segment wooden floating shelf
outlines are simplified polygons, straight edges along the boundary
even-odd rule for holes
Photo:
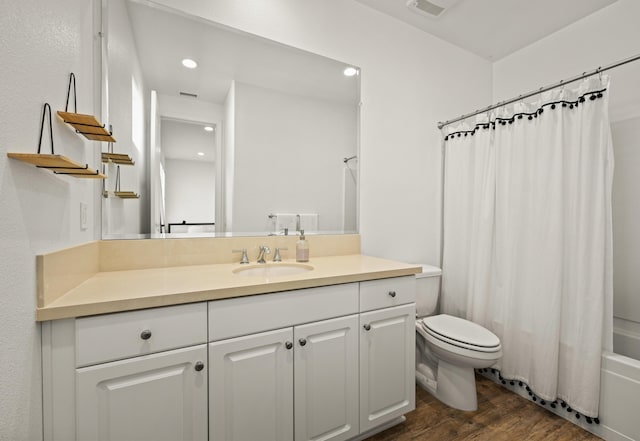
[[[40,154],[14,153],[7,153],[8,157],[15,159],[34,165],[39,168],[45,168],[50,170],[57,174],[67,175],[79,178],[107,179],[107,176],[96,170],[94,170],[85,165],[80,164],[62,155]]]
[[[76,131],[84,136],[88,139],[92,140],[110,142],[116,142],[115,138],[112,135],[93,115],[88,115],[68,112],[58,111],[57,114],[64,122],[72,126]]]
[[[114,192],[115,196],[125,199],[136,199],[140,198],[140,195],[132,191],[118,191]]]
[[[135,163],[129,155],[116,153],[112,153],[102,152],[102,162],[105,163],[109,163],[109,162],[122,165],[134,165]]]

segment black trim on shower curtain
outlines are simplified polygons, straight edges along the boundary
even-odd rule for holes
[[[543,92],[551,90],[593,75],[599,75],[603,72],[623,65],[635,61],[640,60],[640,54],[628,58],[603,67],[599,67],[591,72],[584,72],[580,75],[564,80],[562,80],[557,83],[523,94],[511,99],[503,101],[461,116],[444,122],[438,122],[437,126],[440,130],[445,126],[488,111],[534,96]]]
[[[486,374],[485,376],[490,378],[490,375],[497,375],[498,379],[502,385],[506,385],[508,381],[511,386],[516,386],[516,384],[520,387],[525,389],[533,402],[535,402],[544,407],[548,404],[551,409],[556,409],[558,405],[569,413],[574,413],[576,419],[580,420],[582,416],[588,424],[594,424],[599,425],[600,421],[598,417],[591,417],[582,414],[570,407],[568,403],[563,400],[548,401],[536,395],[526,383],[518,379],[511,379],[503,377],[499,369],[491,368],[482,368],[475,371],[481,374]]]
[[[545,106],[553,110],[557,108],[563,108],[571,110],[578,107],[580,103],[585,103],[588,97],[590,102],[603,97],[603,93],[608,89],[604,88],[599,90],[591,91],[585,93],[573,101],[562,100],[545,103],[533,112],[525,112],[517,113],[509,117],[496,117],[492,120],[485,122],[475,124],[475,127],[471,130],[463,130],[454,132],[449,134],[444,137],[444,141],[457,136],[457,137],[473,135],[481,129],[485,130],[491,128],[495,130],[497,125],[505,126],[508,124],[513,124],[516,120],[520,120],[526,117],[530,121],[543,114]]]

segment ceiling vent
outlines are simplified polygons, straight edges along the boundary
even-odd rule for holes
[[[441,16],[448,9],[460,1],[461,0],[410,0],[405,4],[410,10],[418,14],[429,17],[434,18]]]
[[[190,93],[181,91],[178,93],[182,96],[194,98],[197,98],[198,95],[193,93]]]

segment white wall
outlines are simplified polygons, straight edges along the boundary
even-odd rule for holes
[[[494,101],[503,100],[576,75],[636,55],[640,54],[640,27],[636,24],[640,13],[640,3],[636,0],[619,0],[611,5],[517,52],[494,63],[493,76]],[[640,63],[636,62],[607,72],[612,81],[610,98],[611,112],[610,118],[614,121],[640,115],[640,90],[637,86],[637,80],[640,75]]]
[[[213,162],[183,160],[179,159],[165,159],[166,203],[166,217],[168,223],[181,223],[184,219],[188,223],[208,223],[214,221],[215,207],[215,167]]]
[[[614,318],[614,327],[620,328],[614,336],[614,352],[636,357],[640,360],[640,270],[640,205],[638,192],[640,188],[640,116],[612,123],[612,132],[616,165],[613,184],[613,249],[614,271]]]
[[[145,190],[149,187],[147,183],[146,162],[148,147],[146,143],[148,122],[145,113],[150,98],[146,88],[135,46],[130,21],[124,0],[110,0],[108,7],[109,32],[107,34],[108,43],[109,91],[108,101],[109,113],[109,122],[113,127],[113,134],[117,141],[113,146],[114,152],[129,154],[135,162],[135,166],[120,166],[120,190],[125,191],[133,191],[142,195],[140,199],[120,199],[113,196],[104,200],[103,208],[105,213],[103,225],[103,235],[110,235],[148,233],[150,229],[150,198]],[[109,178],[106,182],[106,189],[114,192],[116,181],[116,166],[110,163],[107,170]]]
[[[222,184],[222,188],[219,188],[224,195],[224,198],[218,198],[218,203],[216,209],[218,215],[216,224],[216,231],[226,232],[233,230],[233,210],[234,190],[233,186],[234,180],[235,158],[235,82],[232,82],[224,103],[223,138],[220,164],[224,164],[225,173],[218,175],[224,179],[217,181],[217,185]],[[222,218],[222,222],[218,221]]]
[[[245,2],[196,0],[188,1],[164,0],[180,9],[189,9],[213,20],[362,67],[362,75],[361,228],[364,252],[403,260],[438,264],[439,258],[440,137],[434,123],[486,104],[490,99],[490,63],[351,0],[282,0]],[[92,91],[98,86],[93,69],[93,43],[91,2],[76,0],[57,0],[53,2],[25,0],[12,2],[0,15],[0,77],[5,85],[0,92],[0,170],[0,280],[2,287],[0,298],[0,365],[0,438],[10,440],[41,440],[41,384],[39,328],[35,322],[35,255],[100,238],[100,183],[54,175],[7,158],[6,151],[35,151],[42,105],[46,101],[52,102],[54,110],[63,108],[69,71],[77,73],[80,110],[89,113],[94,107]],[[99,166],[99,145],[84,141],[54,118],[57,152]],[[91,217],[88,231],[79,230],[79,201],[87,201]],[[123,144],[131,138],[114,127],[117,140]]]
[[[343,158],[355,155],[357,142],[355,127],[357,108],[353,105],[289,94],[236,82],[235,119],[234,223],[233,232],[272,231],[273,226],[267,215],[271,213],[317,213],[319,217],[319,229],[326,231],[340,230],[342,224]]]
[[[221,154],[219,146],[222,146],[223,119],[226,118],[224,106],[210,102],[181,96],[158,95],[158,109],[157,116],[161,119],[171,119],[178,121],[206,123],[215,127],[213,144],[216,156],[215,161],[217,164],[221,164]],[[213,222],[214,216],[217,216],[216,223],[220,222],[222,211],[219,215],[216,213],[220,207],[220,203],[216,201],[214,192],[216,187],[221,186],[224,176],[216,172],[212,177],[215,177],[214,184],[210,189],[214,195],[211,200],[216,204],[211,215],[207,219],[198,222]],[[172,142],[171,138],[166,140],[161,136],[158,142],[162,151],[165,142]],[[170,215],[167,206],[166,219],[167,222],[175,222]],[[159,120],[160,130],[164,133],[163,124]],[[152,173],[158,174],[159,164]],[[190,142],[201,142],[192,139]],[[211,165],[215,170],[219,167]],[[171,190],[167,187],[167,194]],[[197,222],[194,218],[193,222]]]
[[[35,255],[95,239],[100,235],[100,221],[95,208],[99,206],[100,184],[94,180],[55,176],[50,172],[7,158],[6,152],[36,153],[43,102],[49,102],[54,112],[64,109],[69,72],[75,72],[78,92],[78,112],[94,114],[93,18],[92,2],[84,0],[60,0],[55,2],[25,1],[3,2],[0,18],[0,77],[3,85],[0,89],[0,211],[0,412],[0,440],[14,441],[42,439],[40,328],[35,322],[36,290]],[[53,115],[53,127],[56,152],[96,168],[99,164],[100,143],[83,140]],[[89,229],[82,231],[79,225],[79,202],[89,203]],[[48,140],[43,147],[48,154]]]
[[[215,131],[212,126],[210,132],[204,129],[209,125],[200,123],[194,123],[190,121],[175,120],[162,118],[162,151],[165,158],[176,159],[182,159],[190,161],[201,161],[214,162],[217,150]]]
[[[342,175],[342,193],[343,197],[342,206],[342,222],[341,230],[347,232],[353,232],[357,231],[358,225],[357,212],[358,200],[357,179],[358,173],[357,158],[353,158],[343,166]]]
[[[216,177],[215,150],[217,149],[214,132],[208,132],[203,129],[205,125],[178,120],[171,120],[163,119],[161,128],[162,150],[164,157],[166,197],[166,217],[167,223],[179,223],[183,221],[190,223],[209,223],[214,222],[215,214],[215,185]],[[205,154],[201,157],[197,155],[197,151]]]
[[[158,97],[159,104],[158,113],[163,117],[181,120],[211,123],[211,124],[218,123],[222,118],[223,109],[221,105],[201,100],[179,96],[174,96],[159,94]]]
[[[267,2],[253,1],[249,4],[232,0],[209,1],[205,0],[163,0],[159,2],[177,9],[296,47],[356,65],[362,69],[361,166],[360,223],[364,253],[407,261],[439,264],[440,198],[440,135],[435,123],[487,104],[491,98],[491,63],[352,0],[276,0]]]
[[[640,27],[637,23],[640,12],[640,3],[636,0],[620,0],[615,3],[499,61],[494,64],[494,101],[510,98],[519,94],[635,55],[640,54]],[[640,244],[640,217],[637,190],[640,186],[640,133],[637,129],[640,115],[640,89],[637,82],[640,77],[640,60],[607,72],[611,78],[610,99],[610,117],[612,121],[615,161],[613,205],[614,251],[614,316],[636,323],[633,329],[640,330],[640,280],[637,275],[639,255],[637,251]]]

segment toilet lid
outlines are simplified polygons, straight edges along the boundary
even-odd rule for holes
[[[492,352],[500,349],[500,341],[497,336],[487,329],[477,324],[467,320],[444,314],[429,317],[422,319],[422,325],[425,330],[434,337],[451,344],[467,348],[484,352]]]

